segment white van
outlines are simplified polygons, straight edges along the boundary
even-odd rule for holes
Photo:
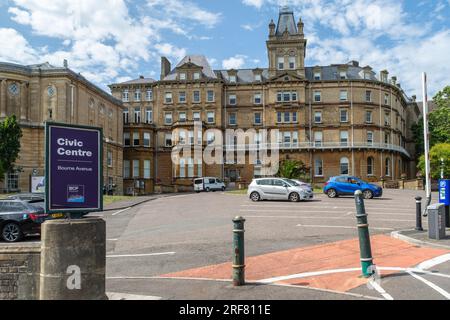
[[[221,179],[213,177],[202,177],[204,178],[200,178],[194,179],[194,191],[198,193],[199,192],[204,191],[208,192],[213,191],[219,191],[217,190],[224,191],[226,188],[224,183]]]

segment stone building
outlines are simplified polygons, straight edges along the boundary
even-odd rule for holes
[[[389,78],[389,72],[384,70],[376,74],[370,66],[360,66],[357,61],[326,66],[305,66],[306,44],[303,21],[295,21],[293,12],[287,8],[282,8],[277,23],[270,22],[267,42],[268,68],[229,70],[212,70],[206,58],[200,55],[188,55],[172,69],[170,62],[162,57],[160,80],[142,78],[132,81],[110,85],[113,96],[124,101],[124,183],[126,192],[146,193],[172,186],[176,189],[190,188],[193,177],[206,176],[220,177],[232,182],[247,183],[264,173],[258,160],[241,164],[228,160],[223,164],[207,165],[198,159],[182,157],[178,164],[171,161],[171,148],[185,145],[204,149],[210,144],[222,145],[224,154],[227,147],[239,148],[239,142],[225,138],[223,142],[213,133],[204,131],[214,129],[224,134],[229,129],[277,129],[281,132],[268,143],[279,147],[280,161],[287,159],[301,160],[310,170],[310,179],[315,183],[325,182],[330,176],[345,174],[355,175],[367,180],[395,180],[401,177],[414,177],[416,172],[415,148],[410,127],[421,116],[415,100],[408,98],[395,77]],[[246,151],[261,144],[261,136],[257,134],[252,141],[244,141]],[[202,133],[196,132],[194,121],[202,122]]]
[[[123,129],[122,115],[123,111],[122,102],[114,98],[110,95],[67,67],[66,62],[64,67],[55,67],[47,63],[27,66],[8,63],[0,63],[0,121],[7,116],[15,114],[22,129],[21,150],[16,165],[21,170],[6,175],[5,179],[0,185],[0,192],[29,192],[31,187],[31,176],[45,176],[45,122],[50,121],[98,127],[102,127],[104,135],[104,183],[107,189],[111,189],[115,194],[123,194],[123,182],[122,178],[123,170],[123,149],[122,145]]]

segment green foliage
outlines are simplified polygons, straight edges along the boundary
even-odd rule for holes
[[[430,148],[439,143],[449,143],[450,141],[450,86],[446,86],[443,90],[437,93],[433,99],[437,106],[437,108],[429,114]],[[412,126],[413,135],[416,142],[416,153],[418,156],[424,153],[424,144],[423,121],[423,117],[421,117],[418,123]]]
[[[298,160],[285,160],[280,163],[279,170],[277,174],[278,177],[280,177],[292,179],[299,179],[303,176],[309,172],[309,170],[302,161]]]
[[[445,160],[444,161],[444,178],[450,177],[450,143],[440,143],[442,144],[437,144],[431,148],[430,153],[430,163],[431,175],[432,179],[439,179],[441,172],[441,159]],[[425,175],[425,158],[423,154],[420,158],[418,165],[418,168],[423,175]]]
[[[18,157],[20,150],[20,139],[22,136],[22,132],[20,127],[16,119],[15,115],[5,118],[3,122],[0,122],[0,181],[4,179],[4,174],[10,172],[14,171],[14,163]]]

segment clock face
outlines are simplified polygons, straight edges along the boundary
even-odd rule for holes
[[[17,83],[11,83],[13,84],[9,85],[9,91],[11,95],[16,96],[19,94],[19,87]]]
[[[47,89],[47,93],[49,97],[52,97],[55,93],[55,89],[51,86],[50,85]]]

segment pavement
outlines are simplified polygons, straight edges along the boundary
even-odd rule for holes
[[[411,243],[418,245],[445,249],[450,250],[450,228],[446,228],[446,238],[438,240],[434,239],[430,239],[428,234],[428,230],[418,231],[414,229],[407,230],[403,230],[392,232],[391,236],[398,239]]]

